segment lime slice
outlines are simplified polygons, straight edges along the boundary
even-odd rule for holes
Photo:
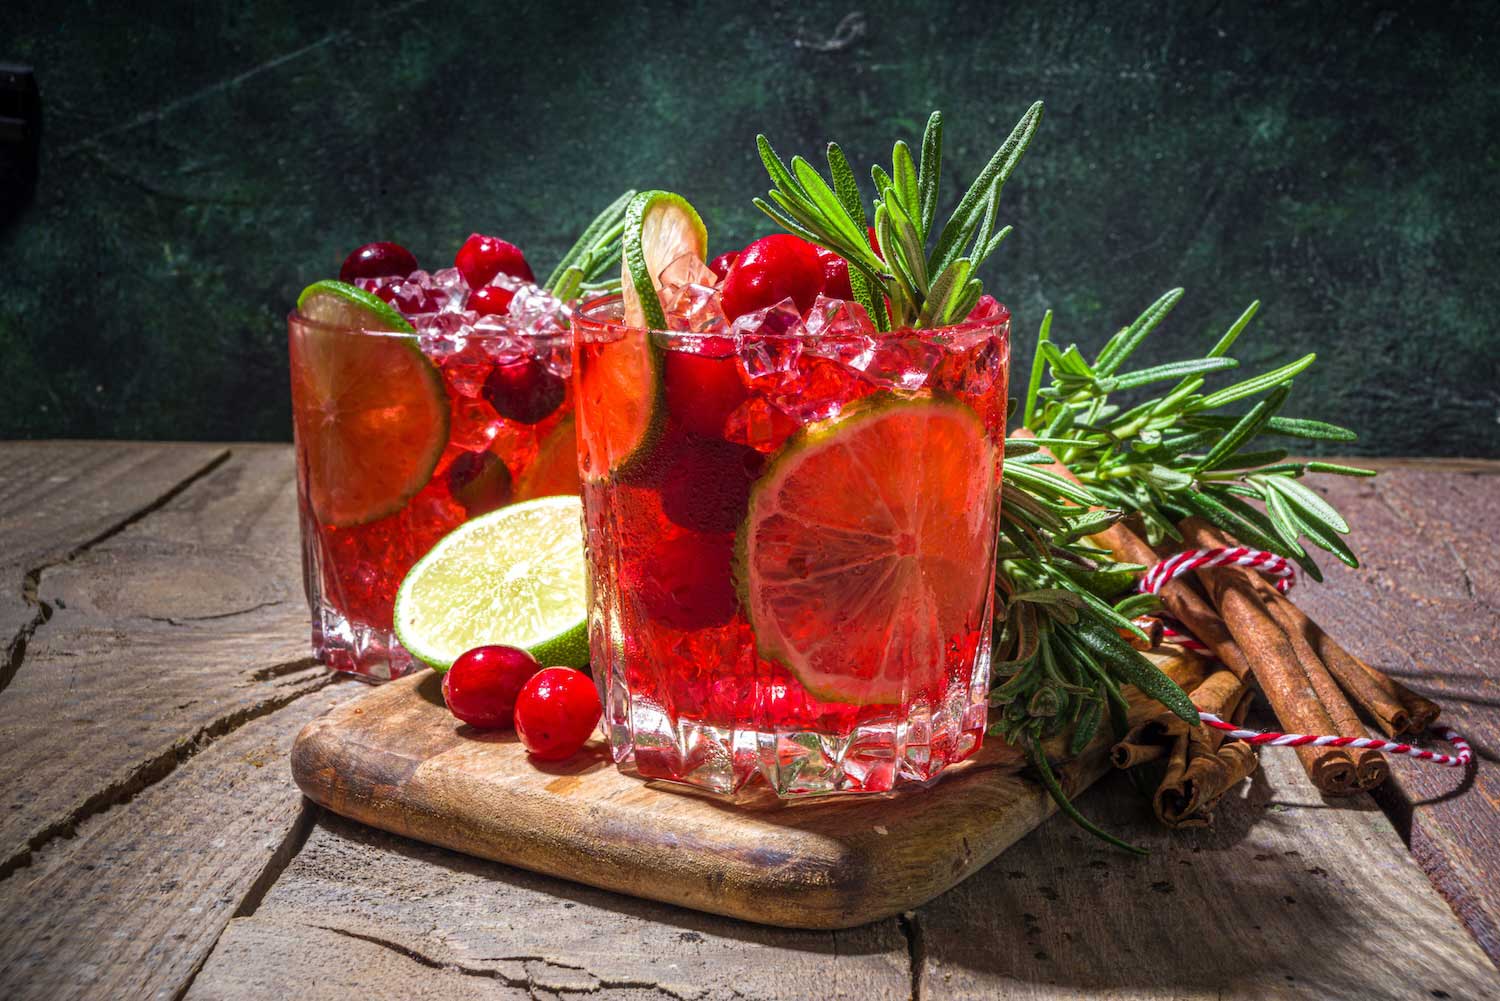
[[[690,204],[679,195],[658,189],[638,193],[627,206],[622,237],[622,283],[625,323],[630,326],[666,330],[666,321],[658,294],[660,272],[685,253],[692,253],[703,261],[707,251],[707,234],[702,220]]]
[[[575,424],[574,416],[570,415],[559,422],[539,443],[537,455],[516,482],[514,501],[524,501],[544,496],[577,495],[580,491]]]
[[[545,497],[513,505],[468,521],[443,538],[409,571],[396,596],[394,619],[398,638],[411,654],[439,671],[445,671],[459,655],[479,645],[502,644],[526,649],[544,666],[582,667],[588,658],[586,584],[581,502],[577,496]]]
[[[338,281],[322,281],[309,286],[298,299],[298,313],[314,323],[291,326],[290,355],[294,426],[306,467],[307,492],[316,516],[323,523],[341,527],[366,523],[398,512],[429,480],[447,443],[449,407],[440,374],[419,348],[410,326],[395,310],[374,296]],[[354,333],[350,330],[389,331],[391,336]]]
[[[806,427],[789,441],[752,490],[748,515],[737,536],[737,570],[743,603],[762,656],[782,662],[815,698],[854,705],[898,703],[917,691],[934,691],[943,683],[948,646],[978,628],[991,582],[997,459],[979,417],[960,401],[939,397],[908,399],[878,393],[847,409],[842,416]]]
[[[574,373],[580,446],[587,457],[587,478],[594,482],[621,475],[639,467],[658,438],[664,418],[662,349],[652,344],[650,337],[629,329],[616,338],[581,344]]]

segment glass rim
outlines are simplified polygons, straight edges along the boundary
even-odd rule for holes
[[[670,343],[679,342],[690,345],[699,344],[709,338],[729,338],[735,336],[728,330],[716,333],[658,329],[630,325],[620,318],[600,315],[600,311],[616,307],[623,303],[623,293],[610,293],[579,301],[570,308],[574,331],[580,340],[590,340],[578,330],[581,324],[597,329],[646,334],[654,340]],[[874,331],[867,334],[830,335],[802,333],[760,333],[757,337],[771,340],[805,341],[814,338],[821,341],[872,337],[879,339],[909,336],[940,337],[945,341],[963,341],[974,335],[990,336],[1001,327],[1008,336],[1011,314],[1009,308],[1001,305],[1005,315],[997,319],[969,320],[941,327],[918,328],[906,327],[889,331]]]
[[[420,341],[424,332],[417,330],[406,331],[344,326],[309,318],[294,307],[286,316],[289,323],[339,334],[390,337]],[[457,335],[483,342],[510,339],[519,339],[538,344],[570,343],[572,336],[571,327],[550,333],[481,330],[467,324],[467,332]],[[423,315],[441,315],[437,314],[418,314]]]

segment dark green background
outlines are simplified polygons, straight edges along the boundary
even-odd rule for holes
[[[36,200],[0,233],[0,365],[5,373],[0,435],[288,439],[283,317],[298,290],[367,239],[401,240],[431,267],[444,266],[470,230],[516,240],[543,271],[596,209],[625,186],[676,188],[696,202],[718,251],[769,230],[748,200],[766,186],[752,139],[762,129],[789,155],[837,137],[859,164],[887,158],[894,137],[914,138],[930,107],[947,114],[947,196],[972,175],[1034,97],[1048,102],[1041,130],[1002,204],[1017,233],[986,267],[989,286],[1015,309],[1018,358],[1028,351],[1044,307],[1058,311],[1054,334],[1094,346],[1164,289],[1182,283],[1190,293],[1149,351],[1157,360],[1203,349],[1252,297],[1266,302],[1239,355],[1264,367],[1316,348],[1321,360],[1300,382],[1292,410],[1360,427],[1362,452],[1500,455],[1500,235],[1500,70],[1492,5],[1285,3],[1259,9],[1229,5],[874,3],[859,6],[723,3],[689,5],[298,2],[65,3],[10,0],[0,8],[0,56],[37,67],[47,118]]]

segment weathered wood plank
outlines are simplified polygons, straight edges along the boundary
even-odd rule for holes
[[[564,996],[713,999],[849,998],[872,1001],[910,998],[908,945],[896,920],[838,932],[781,930],[652,903],[545,877],[395,837],[325,813],[319,818],[307,842],[252,916],[233,920],[187,996],[191,1000],[258,1001],[268,997],[345,998],[325,984],[360,984],[362,996],[403,997],[426,977],[460,991],[459,996],[510,997],[494,985],[518,989],[526,997]]]
[[[44,566],[36,581],[37,597],[52,613],[31,635],[23,663],[0,698],[0,757],[14,777],[0,793],[0,877],[26,864],[32,850],[72,831],[80,821],[160,779],[212,738],[328,682],[328,675],[311,663],[296,541],[295,492],[290,450],[283,447],[245,446],[144,517],[61,562]]]
[[[1265,750],[1262,769],[1242,795],[1220,806],[1214,831],[1172,833],[1159,828],[1125,781],[1103,783],[1082,802],[1087,812],[1106,827],[1153,851],[1148,859],[1126,857],[1055,818],[969,881],[916,912],[912,920],[923,1001],[996,997],[1043,1000],[1337,998],[1384,999],[1500,997],[1500,976],[1408,855],[1383,816],[1364,795],[1329,805],[1317,794],[1289,752]]]
[[[4,659],[0,661],[0,692],[8,685],[22,658],[30,634],[52,611],[35,598],[35,578],[45,566],[65,560],[74,551],[107,534],[171,496],[227,456],[227,448],[218,445],[106,442],[0,442],[0,642]]]
[[[1354,530],[1350,537],[1365,566],[1357,571],[1325,559],[1326,585],[1307,584],[1295,599],[1352,652],[1444,705],[1444,719],[1471,740],[1481,764],[1469,780],[1454,770],[1395,760],[1392,779],[1378,797],[1408,840],[1413,854],[1492,958],[1500,961],[1500,771],[1494,766],[1500,742],[1500,552],[1500,463],[1469,463],[1452,470],[1449,463],[1388,463],[1373,481],[1323,477],[1315,482],[1347,515]]]
[[[173,998],[180,995],[228,922],[290,858],[307,826],[300,820],[306,807],[284,764],[295,734],[306,722],[364,687],[348,681],[296,700],[279,711],[250,722],[220,738],[174,772],[133,799],[80,823],[75,838],[55,841],[38,851],[31,865],[0,882],[0,995],[12,1001],[78,998]]]

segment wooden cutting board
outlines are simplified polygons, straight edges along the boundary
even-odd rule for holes
[[[310,799],[346,817],[435,845],[619,892],[767,924],[824,929],[856,926],[919,906],[968,877],[1045,820],[1055,808],[1041,784],[1022,778],[1018,749],[991,740],[974,758],[950,769],[935,786],[886,797],[838,797],[786,804],[769,794],[751,803],[731,803],[668,783],[644,781],[618,771],[600,740],[566,763],[533,763],[512,732],[480,732],[456,721],[443,706],[438,675],[424,670],[336,708],[303,729],[291,753],[294,778]],[[1102,739],[1060,773],[1070,792],[1084,789],[1107,769]],[[1202,677],[1201,661],[1189,654],[1150,655],[1185,688]],[[1161,710],[1128,689],[1135,720]]]

